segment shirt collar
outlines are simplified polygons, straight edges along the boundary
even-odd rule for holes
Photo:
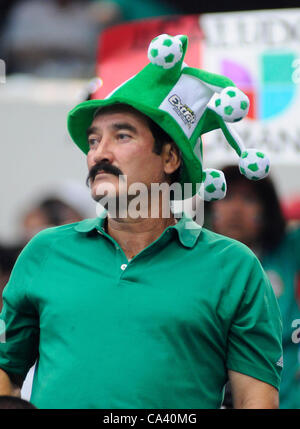
[[[183,212],[181,219],[178,220],[177,224],[168,228],[172,228],[176,230],[177,230],[179,240],[183,246],[192,248],[195,245],[198,238],[202,230],[202,226],[201,226],[195,222],[189,217],[184,213]]]
[[[93,230],[94,229],[100,230],[102,228],[106,217],[96,217],[98,218],[83,219],[85,220],[81,221],[75,225],[74,229],[78,232],[85,233],[87,233]]]
[[[193,248],[202,230],[202,226],[201,226],[195,222],[184,213],[183,212],[182,218],[178,220],[177,224],[173,226],[168,227],[167,229],[173,229],[177,231],[179,241],[186,247]],[[74,228],[78,232],[83,233],[87,233],[95,229],[100,230],[102,229],[106,216],[102,216],[104,217],[99,217],[90,219],[86,219],[78,223]]]

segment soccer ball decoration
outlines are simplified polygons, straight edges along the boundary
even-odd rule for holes
[[[228,86],[215,93],[215,96],[211,99],[209,107],[225,122],[233,123],[241,120],[248,114],[250,103],[248,97],[238,88],[234,86]],[[183,54],[183,47],[182,36],[171,36],[167,34],[162,34],[151,41],[148,50],[148,57],[151,63],[165,69],[171,69],[182,60]],[[249,179],[254,180],[260,180],[267,176],[270,168],[270,163],[266,154],[255,149],[246,149],[238,137],[237,133],[226,125],[225,129],[231,136],[235,142],[241,154],[239,165],[240,172]],[[203,171],[203,185],[204,195],[200,195],[206,201],[211,201],[223,199],[225,197],[227,188],[225,177],[222,171],[214,169],[207,169]],[[204,81],[204,83],[213,84],[212,82]]]
[[[249,179],[254,180],[258,180],[262,179],[268,175],[270,168],[270,163],[269,159],[265,153],[252,148],[253,149],[246,149],[241,155],[239,163],[239,167],[240,171],[243,175]]]
[[[204,201],[212,201],[219,200],[225,197],[227,188],[226,181],[223,172],[219,170],[213,169],[203,169]]]
[[[160,66],[164,69],[168,69],[173,67],[182,59],[183,53],[182,41],[180,40],[180,36],[170,36],[166,34],[162,34],[152,40],[149,46],[148,51],[148,55],[149,61],[153,64]]]
[[[217,96],[214,101],[213,110],[222,117],[224,121],[229,122],[236,122],[244,118],[248,113],[250,104],[247,96],[240,90],[236,87],[226,87]]]

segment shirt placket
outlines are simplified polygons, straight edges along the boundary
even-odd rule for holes
[[[164,231],[163,235],[148,246],[132,258],[133,259],[128,260],[123,250],[117,242],[111,237],[102,229],[97,231],[98,233],[108,239],[114,246],[116,253],[117,265],[119,272],[119,278],[122,279],[125,273],[130,267],[130,265],[135,264],[137,260],[148,255],[162,247],[171,240],[172,233],[172,229],[169,228]]]
[[[129,262],[125,254],[119,244],[110,236],[102,229],[97,231],[99,232],[98,233],[103,236],[107,239],[113,244],[115,251],[116,260],[119,273],[119,277],[122,277],[123,273],[127,269]]]

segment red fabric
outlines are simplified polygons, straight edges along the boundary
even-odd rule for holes
[[[282,209],[285,217],[288,221],[291,220],[299,220],[300,222],[300,197],[298,196],[293,198],[289,200],[283,202],[282,205]]]
[[[138,72],[149,63],[147,56],[147,52],[149,44],[154,37],[166,33],[171,35],[186,34],[189,38],[189,43],[186,55],[184,60],[190,67],[201,67],[202,49],[202,43],[203,35],[199,23],[199,15],[188,15],[184,16],[174,16],[136,21],[116,26],[103,31],[99,39],[96,69],[96,75],[102,79],[103,85],[91,96],[92,100],[97,98],[102,99],[107,95],[115,88]]]

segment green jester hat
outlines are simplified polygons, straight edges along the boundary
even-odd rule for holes
[[[202,170],[202,134],[220,128],[228,142],[238,155],[240,172],[248,178],[254,180],[263,179],[269,172],[269,160],[265,153],[252,148],[247,150],[234,128],[233,123],[242,119],[247,115],[249,108],[249,99],[231,80],[224,76],[215,74],[199,69],[190,67],[183,62],[189,38],[184,35],[170,36],[165,33],[151,40],[148,51],[149,64],[145,66],[142,70],[118,87],[103,100],[96,99],[83,102],[76,106],[68,115],[68,129],[72,138],[79,148],[86,154],[89,150],[86,133],[93,120],[96,111],[102,107],[119,103],[128,104],[148,116],[170,135],[181,151],[183,163],[180,183],[183,185],[191,182],[190,192],[184,194],[184,198],[189,198],[199,192],[202,182],[204,186],[204,200],[209,201],[223,198],[226,193],[226,182],[223,174],[220,170],[210,169]]]

